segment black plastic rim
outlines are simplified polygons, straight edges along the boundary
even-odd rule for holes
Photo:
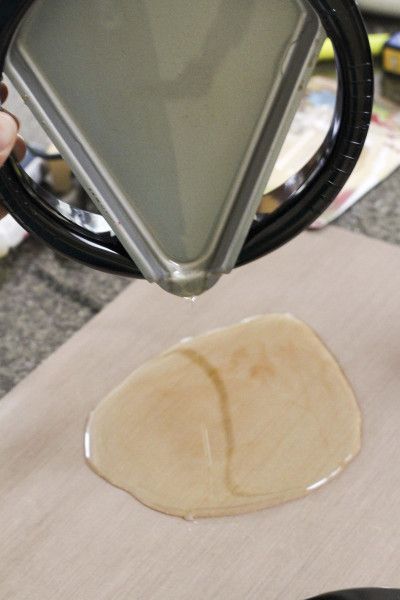
[[[335,48],[339,87],[335,116],[327,137],[318,154],[319,159],[313,171],[295,193],[272,214],[260,216],[254,222],[235,266],[243,265],[276,249],[294,237],[311,224],[333,201],[345,184],[354,169],[363,147],[371,119],[374,87],[371,51],[361,15],[354,0],[307,0],[317,13]],[[61,203],[54,198],[50,201],[24,172],[14,159],[10,158],[0,171],[0,193],[4,203],[10,212],[25,229],[42,239],[55,250],[75,260],[101,270],[123,275],[142,278],[142,274],[116,237],[108,232],[97,233],[62,214]],[[0,0],[0,68],[3,73],[5,58],[13,35],[24,14],[34,0]]]
[[[308,600],[400,600],[400,590],[396,589],[372,588],[362,588],[358,589],[338,591],[320,595]]]

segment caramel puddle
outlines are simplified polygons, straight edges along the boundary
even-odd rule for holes
[[[339,366],[322,342],[308,326],[288,315],[270,315],[259,317],[183,342],[145,364],[134,372],[94,410],[90,417],[85,438],[86,457],[92,468],[105,479],[130,493],[147,506],[168,514],[192,518],[239,514],[273,506],[306,495],[339,474],[360,449],[361,431],[361,416],[354,394]]]

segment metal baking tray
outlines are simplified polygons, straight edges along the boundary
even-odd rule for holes
[[[185,0],[68,0],[37,0],[26,14],[15,35],[7,56],[6,72],[132,258],[149,280],[155,280],[168,290],[178,284],[189,295],[212,284],[219,275],[233,268],[314,64],[323,39],[321,21],[306,0],[198,0],[192,3]]]

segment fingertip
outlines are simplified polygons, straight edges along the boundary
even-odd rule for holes
[[[15,159],[19,162],[22,161],[26,153],[26,146],[25,142],[22,137],[18,136],[17,135],[17,139],[13,149],[13,155]]]
[[[0,111],[0,152],[1,152],[13,147],[16,141],[18,132],[18,123],[11,115],[6,112]]]
[[[6,102],[6,101],[8,97],[8,90],[7,85],[3,82],[1,82],[0,85],[0,102],[2,103]]]

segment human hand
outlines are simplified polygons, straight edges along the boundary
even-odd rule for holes
[[[22,160],[25,153],[26,148],[22,138],[18,136],[19,124],[15,117],[3,109],[0,112],[0,167],[4,164],[12,151],[17,160]],[[8,94],[7,86],[2,82],[0,85],[0,99],[2,104],[6,101]],[[7,213],[6,209],[0,204],[0,219],[6,215]]]

